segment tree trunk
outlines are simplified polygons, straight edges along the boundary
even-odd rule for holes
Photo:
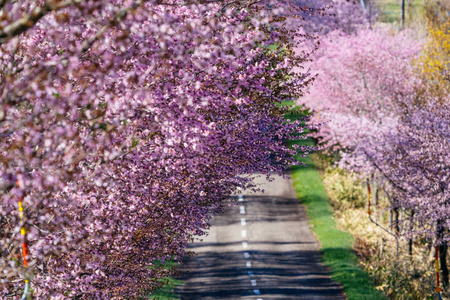
[[[389,210],[389,228],[392,233],[393,223],[393,215],[392,211],[393,212],[392,208],[390,209]]]
[[[375,186],[375,198],[374,196],[375,200],[375,206],[378,206],[379,202],[379,190],[378,186]]]
[[[446,257],[448,247],[447,242],[443,242],[439,247],[438,245],[440,266],[442,274],[442,283],[444,288],[447,288],[449,284],[449,272],[447,264]]]
[[[369,29],[371,30],[373,29],[373,25],[372,23],[374,20],[375,19],[373,15],[373,2],[369,0],[367,0],[368,2],[368,8],[367,16],[369,23]],[[366,6],[367,8],[367,5]]]
[[[396,235],[398,236],[400,232],[399,223],[399,209],[400,208],[396,207],[392,210],[394,210],[394,227]]]
[[[442,284],[444,288],[447,288],[449,284],[449,272],[447,264],[446,257],[448,246],[447,242],[443,241],[442,242],[438,247],[439,257],[440,267],[442,274]],[[442,225],[443,221],[439,219],[437,222],[437,242],[443,238],[444,237],[445,229]]]
[[[409,240],[409,254],[411,257],[412,260],[413,244],[413,237],[412,234]],[[413,210],[411,211],[410,226],[410,230],[412,233],[414,223],[414,219],[415,211]]]
[[[383,236],[381,236],[380,247],[379,257],[382,257],[383,255],[384,245],[384,241]]]
[[[402,0],[401,7],[401,19],[402,29],[404,28],[405,18],[405,0]]]

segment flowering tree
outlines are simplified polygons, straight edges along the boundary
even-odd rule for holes
[[[395,119],[397,115],[396,102],[413,92],[417,81],[414,75],[411,63],[414,57],[419,52],[419,43],[412,38],[410,33],[403,32],[393,36],[385,30],[363,30],[357,35],[351,35],[338,31],[333,32],[321,39],[321,46],[315,56],[312,73],[318,72],[318,77],[307,95],[299,99],[299,103],[312,108],[316,111],[316,122],[326,120],[327,124],[321,127],[320,134],[329,147],[337,146],[346,149],[355,154],[363,139],[374,140],[370,133],[375,134],[378,129],[395,126]]]
[[[306,17],[305,22],[301,22],[302,26],[309,32],[314,31],[321,31],[322,36],[336,30],[340,30],[348,34],[356,34],[361,29],[369,27],[368,16],[359,2],[342,0],[294,0],[295,4],[303,8],[303,6],[313,8],[322,12],[322,14],[314,14]]]
[[[449,143],[449,132],[450,124],[448,103],[444,104],[429,94],[419,102],[413,93],[411,100],[404,103],[402,114],[396,128],[383,136],[372,147],[371,151],[366,152],[367,158],[376,169],[376,173],[382,176],[395,200],[394,207],[410,212],[408,217],[400,221],[410,223],[403,232],[407,237],[418,236],[424,238],[434,244],[439,246],[441,269],[443,273],[443,283],[448,287],[449,275],[446,263],[447,243],[450,238],[448,232],[450,225],[448,220],[449,210],[450,188],[449,184],[450,170],[448,163],[450,150]]]
[[[406,31],[393,35],[386,31],[378,30],[363,32],[353,36],[338,32],[332,33],[322,42],[323,46],[318,52],[314,67],[320,72],[316,82],[306,97],[299,102],[316,110],[316,120],[325,122],[318,134],[326,145],[339,150],[341,167],[348,168],[368,178],[375,178],[384,185],[390,196],[391,204],[397,222],[396,231],[411,239],[413,235],[422,237],[439,247],[444,284],[448,285],[449,278],[446,262],[449,222],[449,183],[450,169],[448,164],[449,146],[449,98],[446,74],[448,36],[442,28],[447,22],[430,29],[430,37],[419,57],[420,43]],[[405,220],[399,220],[399,209],[409,214]],[[409,225],[400,229],[401,222]]]
[[[419,49],[419,43],[413,39],[410,32],[404,32],[394,35],[385,30],[363,30],[356,35],[350,35],[340,32],[334,32],[322,39],[323,48],[318,51],[314,67],[318,69],[319,75],[309,94],[299,101],[316,111],[315,122],[324,122],[316,136],[326,149],[334,151],[336,157],[340,157],[339,166],[350,169],[366,177],[375,179],[381,184],[386,183],[386,178],[379,167],[386,162],[387,157],[383,149],[388,149],[386,136],[394,137],[398,132],[400,108],[399,103],[415,92],[415,88],[419,81],[411,64]],[[389,189],[390,198],[395,220],[399,219],[399,206],[397,199],[401,197],[395,193],[396,189]],[[400,231],[396,222],[396,232]]]
[[[284,2],[271,3],[230,1],[206,2],[116,0],[104,1],[50,0],[25,1],[0,1],[2,17],[0,21],[0,201],[0,243],[1,297],[23,294],[20,278],[31,281],[34,297],[46,299],[93,299],[138,298],[143,292],[154,290],[165,271],[152,263],[155,259],[179,259],[192,236],[205,231],[210,213],[220,210],[226,197],[237,187],[252,187],[249,179],[238,176],[244,173],[280,171],[287,165],[293,163],[292,150],[285,147],[281,141],[300,129],[298,123],[285,123],[283,117],[285,109],[276,104],[299,96],[308,82],[308,74],[292,73],[292,68],[301,66],[305,58],[293,51],[296,32],[284,29],[284,21],[292,8]],[[22,260],[20,246],[22,242],[27,246],[26,263]],[[272,153],[276,153],[277,164],[270,163]]]

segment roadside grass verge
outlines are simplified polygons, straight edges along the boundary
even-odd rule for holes
[[[147,299],[160,300],[171,300],[180,299],[180,296],[175,293],[175,288],[183,284],[183,281],[171,276],[168,276],[158,280],[162,283],[162,287],[147,298]],[[162,267],[166,269],[171,269],[175,267],[177,263],[173,261],[166,261],[164,265],[160,263],[156,263],[155,267]]]
[[[161,280],[164,281],[164,285],[161,288],[161,289],[152,294],[148,299],[161,300],[171,300],[180,299],[180,296],[175,293],[174,291],[176,287],[183,284],[183,282],[182,281],[171,277],[166,277],[168,278],[166,278]]]
[[[377,19],[381,22],[388,23],[397,23],[399,26],[401,22],[401,1],[395,0],[382,0],[377,2],[377,6],[379,18]],[[425,13],[425,0],[410,0],[405,2],[405,21],[406,25],[411,25],[411,24],[423,21]]]
[[[309,167],[301,167],[293,168],[292,173],[292,177],[298,198],[306,206],[308,215],[312,228],[320,242],[321,246],[320,251],[322,254],[323,263],[330,268],[330,272],[331,278],[342,285],[345,293],[349,300],[374,299],[372,300],[386,299],[382,293],[376,289],[369,279],[368,274],[358,266],[358,260],[352,249],[354,239],[349,233],[338,230],[333,216],[333,212],[323,185],[320,175],[313,162],[309,157],[303,160]]]
[[[333,210],[322,182],[319,171],[310,154],[306,159],[299,156],[295,157],[300,161],[303,162],[308,166],[296,166],[291,168],[294,185],[298,198],[306,207],[309,222],[321,245],[320,251],[322,255],[322,260],[324,264],[330,268],[330,274],[332,279],[341,284],[345,293],[349,300],[378,300],[386,298],[373,284],[370,280],[367,273],[358,265],[358,259],[352,248],[354,241],[353,237],[348,233],[337,229],[333,214]],[[304,115],[294,109],[291,114],[287,114],[286,118],[292,120],[301,119]],[[289,141],[287,144],[314,145],[314,141],[310,139],[305,140]],[[284,103],[284,105],[290,106],[293,103]]]

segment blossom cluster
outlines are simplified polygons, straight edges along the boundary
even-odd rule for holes
[[[436,35],[431,35],[430,40],[423,42],[410,31],[395,32],[379,28],[374,30],[359,30],[357,34],[350,34],[340,31],[331,32],[321,40],[322,47],[317,53],[312,67],[319,75],[309,94],[298,102],[316,110],[315,121],[324,123],[317,134],[325,148],[335,152],[339,158],[338,164],[361,175],[364,179],[383,187],[389,197],[393,209],[404,211],[405,218],[396,221],[408,223],[397,233],[411,238],[413,235],[427,239],[431,243],[440,244],[449,240],[448,230],[450,226],[448,221],[450,192],[449,142],[450,116],[448,84],[442,82],[446,68],[432,68],[444,64],[437,54],[442,44],[432,40]],[[440,76],[440,87],[436,90],[437,75],[432,75],[431,69]],[[437,35],[442,40],[442,35]]]
[[[284,141],[303,129],[300,122],[285,122],[283,116],[286,110],[279,103],[299,97],[309,82],[309,73],[292,73],[292,69],[303,64],[308,56],[293,51],[299,32],[285,28],[286,15],[298,16],[300,11],[281,1],[264,2],[256,1],[100,0],[96,1],[21,0],[0,2],[0,230],[0,298],[22,295],[23,279],[30,280],[33,294],[37,299],[127,299],[138,298],[158,287],[167,270],[154,262],[181,258],[189,241],[206,230],[211,213],[219,212],[236,187],[253,188],[250,180],[240,174],[280,172],[292,162],[295,150],[286,147]],[[20,247],[22,243],[20,227],[26,228],[27,255],[28,267],[24,266]],[[17,202],[23,198],[24,220],[20,221]]]

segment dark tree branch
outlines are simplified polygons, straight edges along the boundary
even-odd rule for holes
[[[370,161],[380,172],[392,185],[401,191],[407,193],[407,190],[403,188],[397,184],[386,174],[385,173],[377,164],[371,156],[365,151],[363,151],[366,156]]]
[[[5,5],[7,2],[7,0],[0,0],[0,9],[2,9]]]
[[[37,7],[30,13],[25,15],[19,19],[3,28],[0,32],[0,45],[6,43],[12,38],[19,35],[33,27],[38,21],[49,13],[72,5],[81,3],[83,0],[70,0],[59,4],[55,4],[52,0],[48,0],[41,6]],[[7,0],[0,0],[0,5],[5,3]]]

